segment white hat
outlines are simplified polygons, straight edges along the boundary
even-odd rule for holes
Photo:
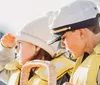
[[[46,51],[52,56],[54,55],[55,51],[55,49],[51,46],[48,45],[46,41],[51,37],[51,34],[49,33],[48,20],[50,16],[52,13],[47,14],[49,15],[45,15],[41,17],[40,17],[37,19],[28,24],[22,29],[20,30],[22,31],[18,32],[16,38],[17,36],[17,40],[21,40],[26,41],[33,44],[38,46]]]
[[[63,7],[59,10],[56,11],[53,15],[50,20],[53,22],[51,24],[50,22],[50,27],[52,31],[52,33],[59,36],[60,37],[58,37],[54,40],[48,43],[51,44],[55,42],[60,40],[61,34],[62,36],[65,32],[74,30],[87,27],[94,25],[98,20],[96,16],[99,12],[96,6],[93,2],[86,0],[77,0],[72,3],[68,5]]]

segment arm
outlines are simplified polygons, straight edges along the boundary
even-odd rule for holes
[[[70,77],[68,73],[67,72],[64,76],[57,80],[57,85],[63,85],[63,83],[68,82]]]
[[[14,51],[15,41],[15,37],[12,35],[8,33],[9,34],[4,35],[1,39],[0,48],[0,70],[1,72],[4,68],[5,64],[9,62],[10,60],[14,59]]]
[[[0,71],[1,71],[4,69],[4,65],[8,62],[14,58],[14,49],[8,48],[3,47],[0,42]]]

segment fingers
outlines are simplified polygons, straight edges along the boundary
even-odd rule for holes
[[[16,40],[15,36],[11,35],[13,34],[8,33],[6,34],[1,38],[1,42],[4,47],[11,47],[11,48],[15,46]]]
[[[15,39],[15,36],[11,35],[13,34],[8,33],[8,36],[13,39]]]
[[[11,40],[15,40],[15,36],[11,35],[13,34],[8,33],[6,34],[1,38]]]

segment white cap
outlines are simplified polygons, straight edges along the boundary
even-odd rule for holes
[[[49,15],[44,15],[44,16],[37,18],[39,19],[34,20],[30,23],[26,25],[23,29],[20,29],[22,30],[18,32],[16,38],[17,36],[17,40],[21,40],[26,41],[33,44],[38,46],[46,51],[52,56],[54,55],[55,51],[54,47],[50,46],[47,44],[47,40],[51,37],[51,34],[49,32],[48,21],[49,17],[53,14],[51,13],[47,14]]]
[[[51,18],[50,19],[51,23],[49,23],[50,25],[50,27],[52,31],[52,33],[56,35],[56,34],[60,36],[64,34],[65,32],[77,29],[91,26],[97,22],[98,20],[96,17],[96,16],[99,12],[96,5],[92,2],[87,0],[77,0],[72,3],[68,5],[63,7],[55,12]],[[61,40],[60,39],[60,38],[58,38],[55,39],[56,41],[53,40],[52,44],[53,43],[57,41],[57,39]]]

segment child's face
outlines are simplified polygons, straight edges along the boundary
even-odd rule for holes
[[[35,45],[32,44],[24,41],[18,41],[19,43],[19,53],[18,51],[19,59],[21,64],[24,64],[28,61],[32,60],[36,53],[34,52],[36,52],[35,49]]]
[[[84,53],[86,42],[87,37],[85,29],[81,29],[79,30],[71,31],[67,32],[61,37],[62,39],[62,45],[72,53],[72,55],[76,57],[76,58],[80,56]]]

